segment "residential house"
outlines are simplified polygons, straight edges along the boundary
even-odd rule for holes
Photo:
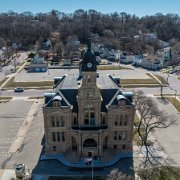
[[[43,54],[40,52],[38,52],[33,58],[31,62],[28,66],[28,72],[46,72],[48,70],[48,66],[47,62],[45,62]]]

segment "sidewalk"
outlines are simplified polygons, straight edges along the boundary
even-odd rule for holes
[[[40,158],[41,161],[46,160],[56,160],[63,164],[63,165],[74,168],[90,168],[92,165],[86,165],[86,162],[85,164],[84,159],[79,160],[81,161],[75,163],[68,161],[65,159],[63,154],[57,154],[59,155],[54,154],[51,154],[47,155],[42,155]],[[93,160],[93,168],[94,167],[103,168],[112,166],[117,163],[120,159],[129,157],[133,157],[133,153],[131,152],[120,152],[122,153],[117,153],[113,159],[111,161],[107,162],[103,162],[100,160]]]
[[[12,180],[10,179],[16,178],[15,171],[11,169],[8,169],[4,170],[0,170],[0,180]]]
[[[8,76],[7,75],[8,78],[0,87],[1,90],[12,78],[16,76],[17,72],[18,73],[23,69],[27,62],[25,63],[21,66],[20,67],[16,72],[11,74]]]

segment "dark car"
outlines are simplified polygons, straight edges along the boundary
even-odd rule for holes
[[[24,88],[20,87],[18,87],[14,89],[14,92],[23,92],[24,90]]]

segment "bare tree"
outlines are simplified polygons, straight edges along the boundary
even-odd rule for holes
[[[110,173],[107,178],[107,180],[132,180],[135,179],[131,176],[123,173],[117,169],[113,169]]]
[[[0,50],[2,47],[6,47],[6,43],[4,39],[0,37]]]
[[[16,72],[18,64],[18,62],[17,57],[14,57],[11,62],[11,64],[12,64],[14,68],[14,72]]]
[[[60,41],[56,43],[54,49],[55,53],[56,51],[57,56],[62,57],[62,55],[64,47],[63,43]]]
[[[158,163],[162,163],[158,160],[155,150],[156,151],[151,145],[150,137],[155,130],[159,129],[163,129],[167,128],[173,124],[175,124],[175,119],[167,114],[163,111],[159,110],[159,109],[155,101],[150,97],[148,97],[144,96],[142,91],[138,91],[136,95],[135,102],[136,109],[139,114],[139,122],[135,124],[139,137],[142,143],[142,145],[145,149],[146,156],[145,154],[144,168],[145,167],[147,167],[149,165],[157,165]]]
[[[162,83],[160,86],[160,93],[161,99],[164,99],[163,92],[164,87]]]

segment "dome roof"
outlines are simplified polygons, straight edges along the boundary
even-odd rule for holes
[[[62,97],[58,95],[57,95],[53,98],[53,102],[54,100],[61,101],[62,99]]]
[[[125,97],[122,95],[118,95],[116,99],[118,100],[116,101],[123,100],[121,99],[125,100]]]

